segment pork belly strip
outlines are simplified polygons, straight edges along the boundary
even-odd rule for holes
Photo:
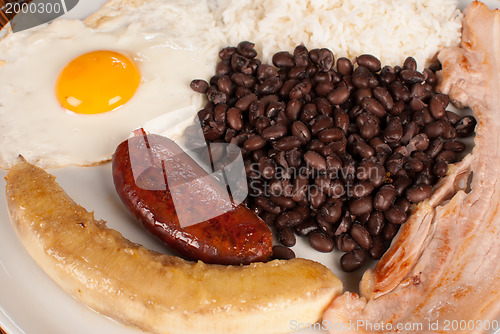
[[[444,68],[439,74],[440,83],[438,89],[448,94],[457,105],[471,107],[477,120],[475,146],[472,152],[462,162],[450,167],[449,173],[436,187],[430,199],[420,204],[394,240],[391,247],[374,269],[366,272],[360,284],[361,297],[349,292],[335,299],[324,315],[324,323],[332,333],[390,332],[395,333],[482,333],[488,320],[497,319],[500,314],[500,214],[499,210],[500,194],[500,87],[500,11],[490,11],[484,4],[475,1],[465,11],[462,40],[460,48],[449,48],[441,51],[438,57]],[[451,327],[461,321],[466,321],[468,327],[463,330]],[[472,171],[470,191],[466,192],[467,179]]]

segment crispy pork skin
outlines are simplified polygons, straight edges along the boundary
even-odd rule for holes
[[[366,272],[360,284],[361,296],[348,292],[335,299],[324,315],[324,323],[332,333],[461,333],[485,333],[500,313],[500,180],[500,36],[500,11],[490,11],[484,4],[475,1],[466,9],[461,47],[444,49],[438,56],[444,68],[439,74],[439,90],[449,95],[455,104],[472,108],[477,121],[475,144],[473,151],[458,164],[451,166],[446,177],[437,184],[431,197],[418,205],[408,221],[402,228],[388,251],[374,269]]]

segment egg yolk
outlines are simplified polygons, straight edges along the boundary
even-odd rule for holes
[[[69,62],[60,73],[56,85],[56,94],[59,101],[63,107],[76,113],[85,114],[93,114],[104,113],[115,109],[130,100],[138,88],[140,80],[140,74],[138,69],[134,62],[126,56],[120,53],[112,51],[94,51],[82,55]]]

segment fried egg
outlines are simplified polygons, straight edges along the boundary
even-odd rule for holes
[[[210,30],[215,24],[204,2],[167,0],[142,2],[127,1],[118,6],[111,2],[85,22],[77,20],[57,20],[49,24],[21,32],[8,34],[0,43],[0,167],[7,168],[13,165],[20,154],[29,161],[43,167],[61,167],[69,165],[93,165],[109,160],[117,145],[135,129],[150,120],[169,112],[200,109],[202,96],[191,91],[189,84],[193,78],[208,79],[215,66],[218,45]],[[192,113],[181,117],[193,117]]]

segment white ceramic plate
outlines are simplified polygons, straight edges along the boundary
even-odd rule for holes
[[[6,207],[4,172],[0,170],[0,326],[10,334],[65,334],[70,332],[74,334],[102,333],[113,334],[139,334],[139,330],[118,323],[93,311],[62,291],[38,266],[27,253],[21,244],[9,220]],[[115,192],[111,176],[110,164],[104,166],[89,168],[80,168],[74,167],[48,171],[55,174],[59,183],[75,201],[90,210],[94,210],[96,217],[108,221],[108,226],[118,230],[128,239],[160,252],[168,252],[167,248],[145,232],[131,217],[124,208]],[[294,249],[299,256],[317,260],[332,269],[343,280],[346,290],[356,290],[362,270],[352,274],[345,274],[338,268],[339,254],[335,253],[323,254],[313,251],[301,239]],[[65,17],[74,18],[83,18],[97,9],[108,0],[83,0]],[[500,8],[500,0],[485,2],[492,7]],[[299,333],[326,333],[327,332],[310,330]],[[464,0],[460,1],[461,8],[465,6],[471,1]]]

